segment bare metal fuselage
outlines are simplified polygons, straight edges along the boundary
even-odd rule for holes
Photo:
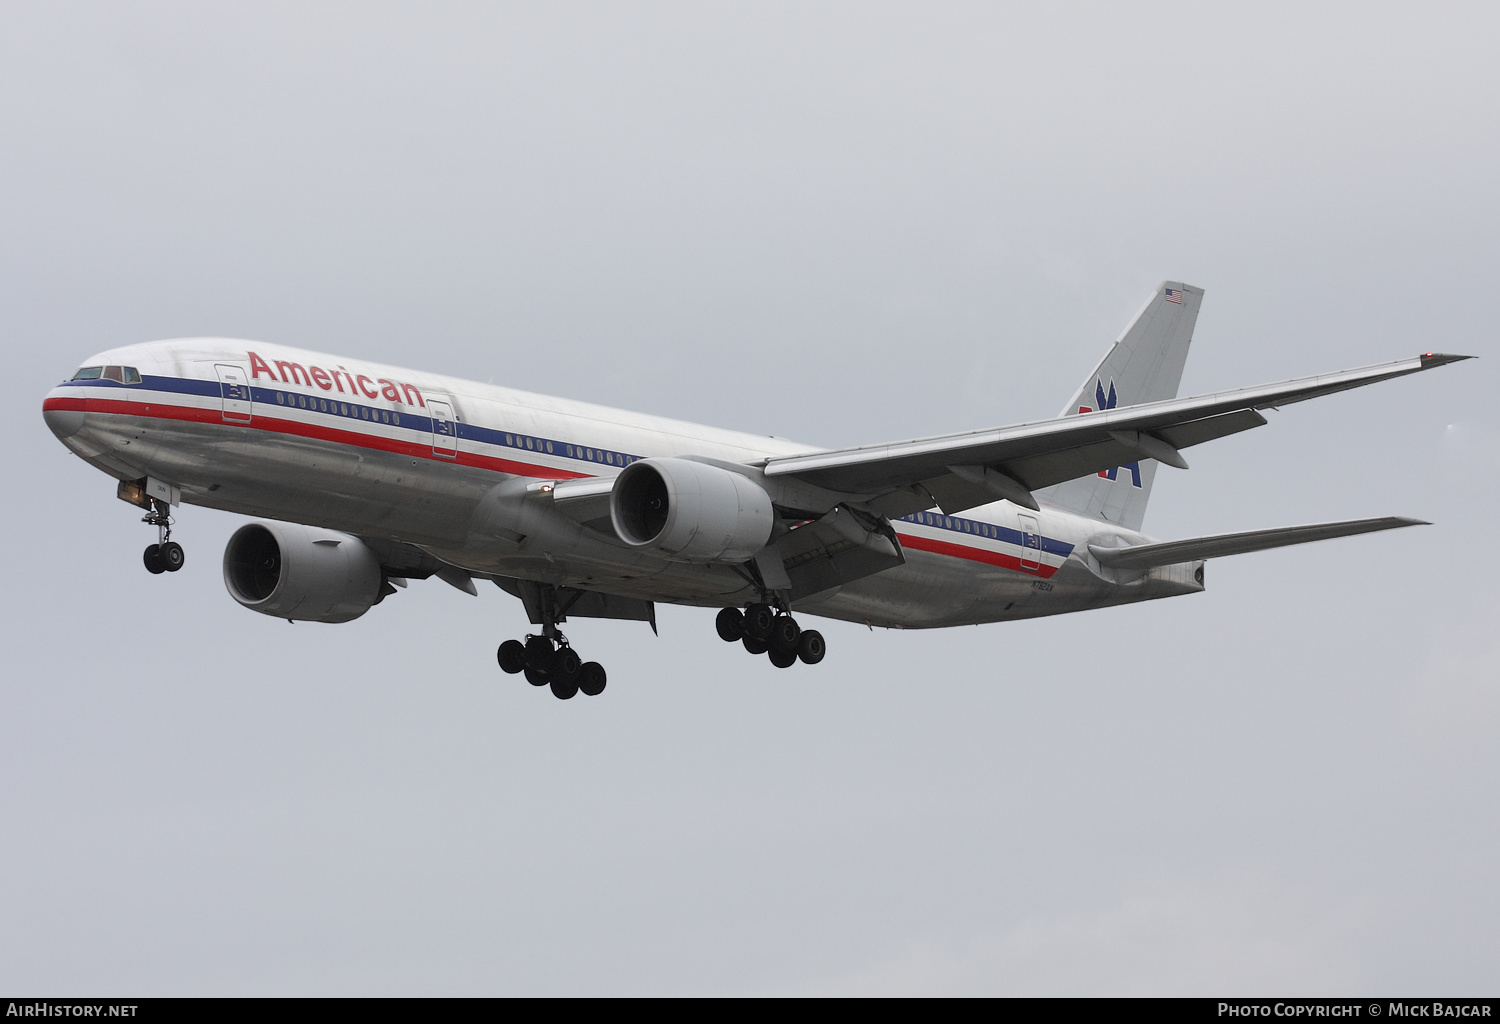
[[[665,602],[716,607],[738,605],[756,597],[744,577],[726,565],[684,564],[620,542],[612,533],[562,515],[536,486],[540,481],[616,475],[630,459],[687,456],[743,465],[812,449],[792,443],[300,350],[225,339],[193,339],[132,346],[96,355],[88,363],[139,366],[143,382],[71,381],[52,390],[43,406],[50,426],[73,452],[118,479],[154,478],[177,488],[186,503],[409,544],[467,570]],[[1030,511],[1002,501],[953,517],[934,510],[894,521],[906,564],[795,601],[800,612],[885,626],[937,627],[1049,615],[1202,591],[1200,561],[1123,575],[1099,566],[1087,545],[1137,543],[1143,538],[1132,531],[1052,508]]]

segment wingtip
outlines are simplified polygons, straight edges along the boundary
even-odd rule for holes
[[[1451,354],[1427,352],[1420,355],[1422,367],[1424,369],[1464,360],[1475,358],[1477,356],[1458,354]]]

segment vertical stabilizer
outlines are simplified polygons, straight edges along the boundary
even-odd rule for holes
[[[1202,298],[1202,289],[1171,281],[1162,283],[1059,415],[1084,415],[1098,410],[1129,406],[1176,397]],[[1158,463],[1147,459],[1036,491],[1036,497],[1043,503],[1136,530],[1140,530]]]

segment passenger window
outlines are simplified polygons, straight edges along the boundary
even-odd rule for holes
[[[72,379],[75,380],[94,380],[99,379],[105,367],[99,366],[80,368]]]
[[[136,367],[123,367],[124,371],[124,383],[128,385],[139,384],[142,380],[141,376]]]

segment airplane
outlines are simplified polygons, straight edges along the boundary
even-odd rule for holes
[[[1356,369],[1187,398],[1176,397],[1204,290],[1170,280],[1159,286],[1057,417],[1007,426],[841,449],[826,449],[267,343],[197,337],[129,345],[95,355],[43,399],[43,419],[69,450],[117,480],[117,497],[142,509],[159,538],[142,555],[151,574],[178,571],[186,554],[171,536],[172,510],[185,503],[256,517],[232,534],[223,556],[223,579],[233,599],[251,610],[293,621],[344,622],[360,617],[413,580],[436,577],[474,596],[482,579],[519,599],[538,632],[499,645],[498,667],[564,699],[603,692],[608,677],[599,662],[583,661],[559,628],[571,615],[655,622],[656,602],[719,608],[717,634],[781,668],[822,662],[827,642],[792,613],[898,628],[933,628],[1030,618],[1202,592],[1206,559],[1425,523],[1407,517],[1382,517],[1162,541],[1140,531],[1158,465],[1187,469],[1182,449],[1264,425],[1262,412],[1472,357],[1434,353]]]

